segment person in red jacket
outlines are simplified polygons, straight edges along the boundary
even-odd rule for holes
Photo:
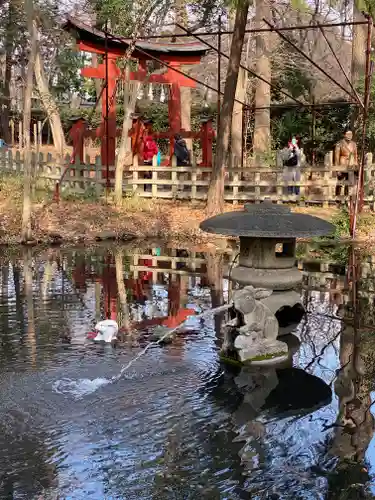
[[[143,157],[144,164],[152,164],[152,158],[158,154],[158,147],[152,136],[149,135],[144,138]]]
[[[143,146],[143,163],[146,165],[152,165],[152,160],[154,156],[158,154],[158,147],[152,136],[148,135],[144,137]],[[152,172],[144,172],[144,179],[152,179]],[[144,191],[151,191],[151,184],[144,184]]]

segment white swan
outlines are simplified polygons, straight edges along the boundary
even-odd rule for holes
[[[96,342],[101,342],[110,343],[114,340],[116,340],[119,328],[117,322],[113,320],[105,320],[98,322],[95,326],[94,331],[97,335],[92,340]]]

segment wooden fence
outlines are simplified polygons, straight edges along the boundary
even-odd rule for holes
[[[9,122],[9,126],[11,138],[11,146],[18,146],[22,150],[23,144],[23,121],[15,122],[12,118]],[[35,147],[42,146],[43,140],[42,134],[45,123],[47,123],[48,131],[49,133],[49,124],[45,119],[43,122],[39,120],[35,121],[33,120],[30,128],[31,134],[31,141]],[[49,137],[47,142],[49,143]]]
[[[324,165],[304,166],[299,169],[300,179],[296,182],[289,181],[286,177],[286,170],[281,167],[231,168],[226,170],[224,198],[227,202],[240,203],[247,201],[260,202],[266,197],[278,203],[293,202],[300,205],[315,204],[326,206],[333,204],[346,204],[355,191],[356,181],[356,173],[333,165],[328,154]],[[211,173],[211,169],[196,166],[180,167],[173,165],[169,167],[139,165],[135,156],[132,167],[123,174],[123,191],[128,194],[148,198],[192,200],[206,200]],[[107,180],[102,178],[102,168],[100,157],[96,157],[94,163],[88,157],[85,164],[69,164],[69,157],[65,158],[64,163],[59,165],[51,154],[33,153],[33,170],[36,178],[41,179],[52,189],[60,179],[63,172],[68,168],[61,188],[81,195],[89,190],[101,196]],[[364,201],[366,206],[373,210],[375,206],[375,166],[372,162],[372,154],[368,153],[365,171]],[[0,153],[0,172],[22,173],[23,169],[23,157],[20,152],[15,153],[2,149]],[[347,174],[343,179],[337,179],[340,173]],[[114,167],[110,167],[110,171],[114,173]]]

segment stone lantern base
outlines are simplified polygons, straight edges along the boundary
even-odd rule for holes
[[[288,359],[288,348],[285,343],[277,340],[258,339],[249,339],[249,337],[244,335],[238,335],[235,340],[234,345],[235,349],[239,352],[241,362],[253,365],[253,366],[270,365],[279,364]]]

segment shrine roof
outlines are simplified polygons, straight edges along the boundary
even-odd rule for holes
[[[167,42],[151,42],[142,40],[135,43],[135,47],[148,52],[155,56],[165,54],[174,55],[205,55],[209,49],[206,45],[198,42],[177,43]],[[68,15],[67,21],[62,26],[63,29],[71,34],[78,42],[82,42],[94,44],[99,48],[104,48],[106,36],[104,32],[88,25]],[[107,42],[107,46],[109,50],[113,49],[126,51],[131,40],[128,38],[118,36],[108,35]]]

